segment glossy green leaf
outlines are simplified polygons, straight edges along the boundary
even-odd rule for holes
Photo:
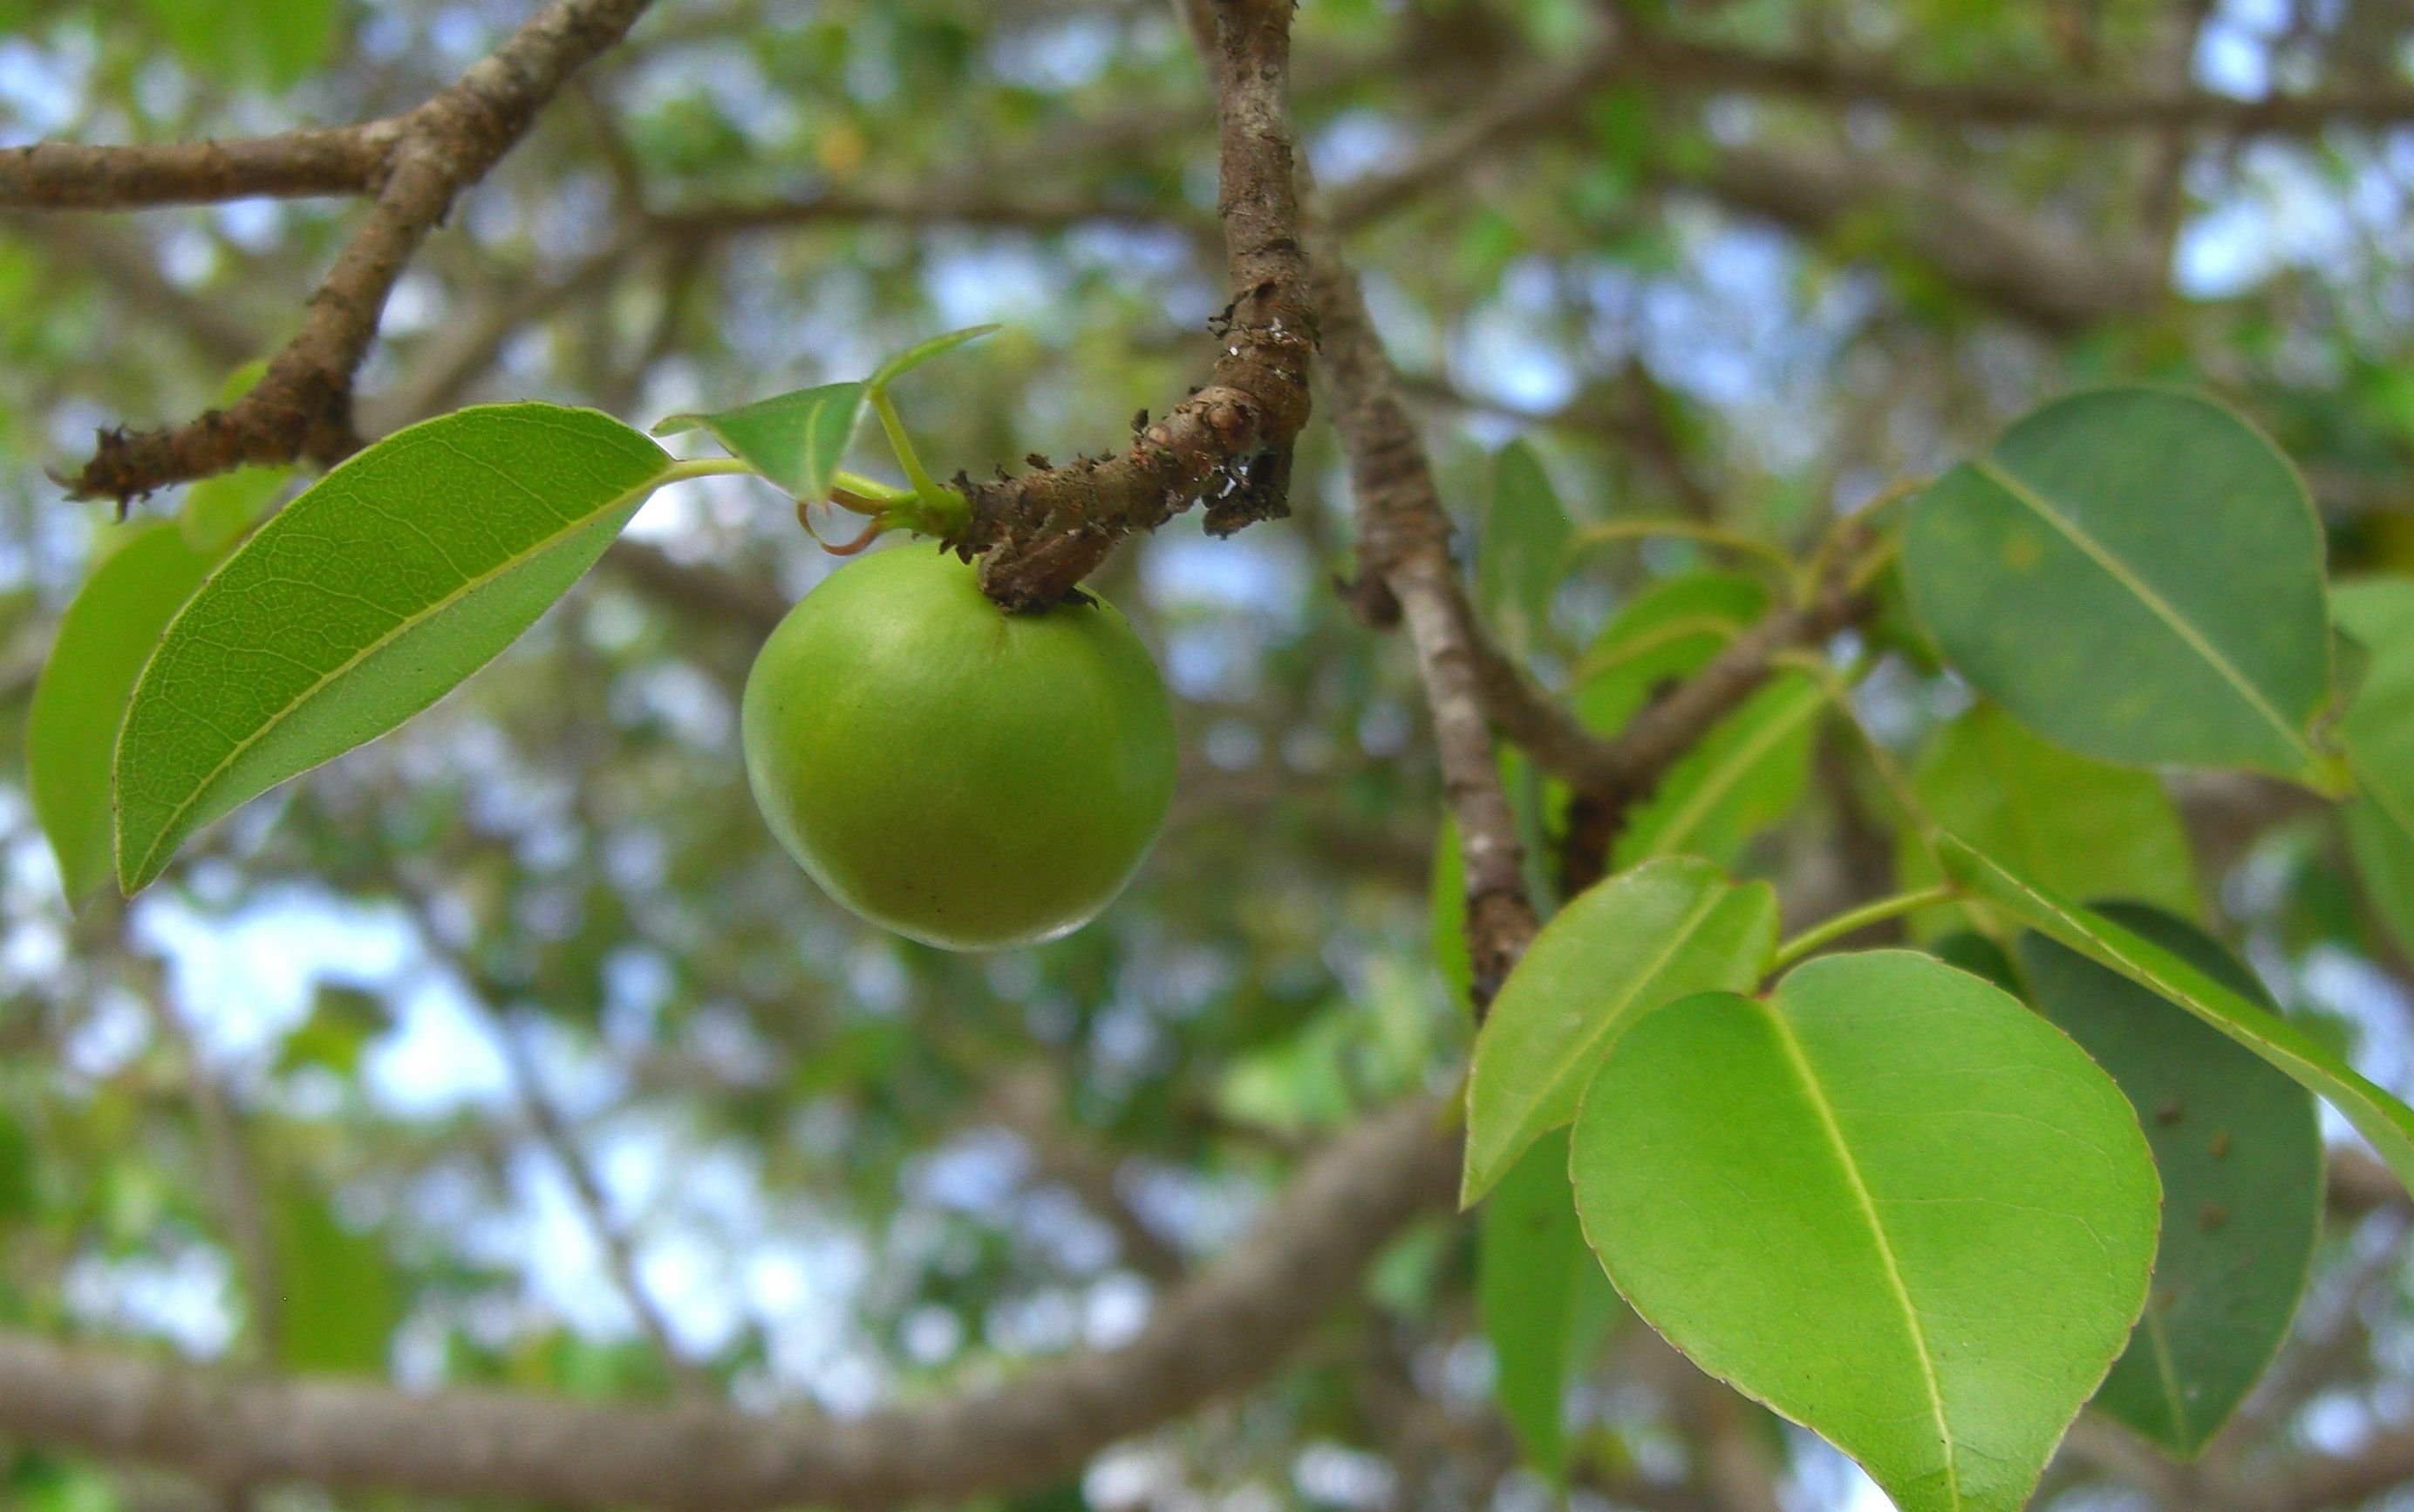
[[[340,1222],[324,1196],[296,1176],[275,1183],[269,1238],[277,1281],[278,1359],[287,1369],[301,1371],[384,1375],[393,1332],[404,1312],[401,1290],[391,1261],[375,1236],[351,1231]]]
[[[1862,1464],[1903,1512],[2012,1512],[2022,1505],[2063,1433],[2123,1346],[2145,1297],[2155,1244],[2159,1193],[2149,1149],[2121,1090],[2067,1038],[2000,989],[1920,954],[1892,951],[1817,957],[1788,975],[1767,1001],[1720,992],[1682,999],[1644,1016],[1621,1037],[1588,1091],[1573,1134],[1572,1170],[1584,1231],[1629,1303],[1700,1367],[1826,1437]]]
[[[864,408],[866,384],[848,382],[796,391],[727,410],[707,413],[685,412],[667,417],[653,427],[654,436],[665,437],[702,427],[731,452],[799,501],[825,502]]]
[[[1565,1473],[1564,1403],[1568,1382],[1615,1312],[1616,1302],[1604,1275],[1580,1233],[1568,1172],[1569,1137],[1561,1130],[1537,1140],[1501,1179],[1483,1207],[1478,1239],[1476,1300],[1479,1318],[1496,1361],[1495,1397],[1532,1466],[1556,1481]]]
[[[2339,730],[2358,792],[2343,817],[2358,874],[2376,912],[2407,950],[2414,953],[2414,579],[2386,577],[2340,585],[2333,593],[2339,625],[2360,645],[2367,658],[2361,684]]]
[[[2202,398],[2138,388],[2086,392],[2042,407],[2012,427],[1985,457],[1955,467],[1915,501],[1901,554],[1914,610],[1955,666],[2025,724],[2073,751],[2124,764],[2243,765],[2327,783],[2332,778],[2306,730],[2330,695],[2331,648],[2320,529],[2295,468],[2257,429],[2230,410]]]
[[[2190,847],[2175,805],[2155,776],[2075,755],[2032,734],[1993,704],[1982,704],[1933,732],[1912,774],[1913,786],[1927,814],[1942,826],[2068,896],[2132,897],[2195,918],[2201,912]],[[1939,881],[1924,847],[1907,831],[1899,848],[1898,873],[1906,890]],[[1952,917],[1947,911],[1931,911],[1940,923]]]
[[[1736,574],[1703,571],[1658,582],[1640,593],[1603,627],[1571,678],[1572,706],[1589,728],[1614,734],[1662,689],[1696,672],[1767,610],[1767,590],[1757,581]]]
[[[516,403],[467,409],[405,429],[349,459],[292,502],[221,567],[172,622],[136,688],[117,749],[117,871],[128,894],[151,881],[193,831],[270,787],[383,733],[434,702],[505,647],[587,571],[673,465],[643,436],[595,411]]]
[[[2414,1110],[2351,1069],[2334,1050],[2292,1022],[2258,1005],[2179,956],[2104,914],[2069,901],[1950,836],[1939,840],[1947,871],[1972,897],[2068,948],[2114,970],[2183,1007],[2252,1051],[2334,1106],[2371,1144],[2402,1182],[2414,1191]]]
[[[1477,1038],[1468,1090],[1468,1147],[1462,1179],[1462,1205],[1470,1205],[1493,1186],[1541,1134],[1571,1120],[1588,1082],[1617,1037],[1639,1015],[1676,997],[1715,987],[1744,991],[1757,982],[1777,941],[1778,912],[1774,891],[1764,882],[1736,886],[1712,864],[1694,857],[1670,857],[1608,878],[1574,898],[1540,932],[1498,994]]]
[[[2028,933],[2018,946],[2035,1005],[2112,1075],[2133,1105],[2153,1150],[2166,1198],[2152,1294],[2128,1346],[2095,1396],[2094,1405],[2169,1451],[2192,1457],[2233,1414],[2284,1342],[2306,1283],[2319,1234],[2324,1157],[2317,1111],[2310,1093],[2251,1052],[2157,994],[2043,936]],[[2269,1012],[2276,1010],[2250,971],[2187,922],[2144,905],[2101,904],[2102,914],[2155,942]]]
[[[1822,686],[1806,674],[1787,674],[1773,679],[1720,723],[1667,772],[1650,798],[1633,811],[1613,852],[1614,864],[1625,867],[1657,856],[1686,853],[1731,865],[1753,837],[1783,819],[1805,793],[1813,757],[1818,721],[1827,704]]]
[[[952,331],[914,345],[886,361],[863,385],[868,393],[879,393],[909,371],[939,355],[1002,329],[998,323],[987,323]]]
[[[1562,571],[1572,526],[1538,454],[1526,442],[1516,441],[1504,448],[1497,458],[1492,503],[1484,517],[1476,573],[1480,607],[1512,655],[1528,654],[1539,643],[1547,621],[1550,602]]]
[[[32,702],[27,725],[27,779],[34,811],[55,855],[65,892],[71,902],[81,902],[112,876],[112,758],[137,679],[171,620],[200,586],[215,557],[192,548],[173,522],[156,521],[119,528],[125,541],[95,569],[65,615]]]

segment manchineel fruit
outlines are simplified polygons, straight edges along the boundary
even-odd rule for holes
[[[1102,600],[1072,599],[1036,614],[1006,615],[979,590],[975,568],[924,545],[882,550],[842,568],[803,598],[767,638],[742,695],[743,748],[753,795],[778,840],[827,893],[869,922],[930,944],[955,950],[1000,949],[1055,939],[1089,922],[1119,894],[1147,854],[1170,802],[1177,756],[1170,699],[1154,660],[1124,617]]]

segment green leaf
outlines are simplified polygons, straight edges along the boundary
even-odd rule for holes
[[[797,499],[811,504],[826,501],[864,408],[866,384],[852,381],[797,391],[713,414],[686,412],[667,417],[653,427],[654,436],[663,437],[703,427],[729,451]]]
[[[275,1065],[280,1075],[309,1065],[349,1079],[356,1075],[362,1056],[370,1041],[392,1026],[382,999],[374,993],[335,983],[322,983],[317,987],[309,1015],[285,1038]]]
[[[2133,1104],[2153,1150],[2166,1198],[2152,1295],[2129,1345],[2094,1399],[2097,1407],[2161,1446],[2183,1456],[2194,1456],[2236,1410],[2284,1342],[2308,1279],[2320,1225],[2324,1151],[2313,1097],[2272,1067],[2168,1000],[2047,938],[2029,932],[2017,947],[2037,1007],[2110,1074]],[[2109,903],[2099,912],[2181,957],[2269,1012],[2275,1008],[2247,968],[2187,922],[2147,906]]]
[[[1615,734],[1665,686],[1680,680],[1706,665],[1736,635],[1766,613],[1768,593],[1759,582],[1737,574],[1704,571],[1661,581],[1641,592],[1603,627],[1572,677],[1573,707],[1588,727],[1604,734]]]
[[[276,1182],[269,1237],[277,1280],[278,1358],[286,1368],[299,1371],[385,1374],[392,1334],[403,1313],[401,1289],[391,1261],[375,1237],[344,1228],[322,1195],[296,1176]]]
[[[2030,734],[1993,704],[1981,704],[1933,733],[1913,774],[1913,786],[1928,815],[1943,827],[2069,896],[2123,897],[2151,902],[2191,918],[2201,914],[2190,846],[2176,808],[2157,777],[2077,756]],[[1899,877],[1906,891],[1940,881],[1924,847],[1907,831],[1899,849]],[[1956,915],[1932,910],[1926,917],[1943,922]]]
[[[2148,390],[2113,388],[2050,402],[2010,428],[1987,457],[1953,467],[1914,503],[1901,554],[1914,609],[1949,660],[1980,689],[2039,734],[2079,753],[2124,764],[2243,765],[2329,784],[2331,763],[2314,749],[2306,728],[2329,698],[2331,655],[2321,532],[2301,480],[2287,459],[2245,420],[2207,399]]]
[[[1620,1033],[1640,1015],[1676,997],[1714,987],[1746,990],[1757,982],[1776,944],[1779,919],[1775,893],[1765,882],[1736,886],[1709,862],[1688,856],[1661,859],[1606,879],[1574,898],[1541,931],[1502,986],[1476,1040],[1468,1092],[1468,1144],[1461,1195],[1462,1207],[1481,1199],[1539,1136],[1572,1119],[1585,1088]]]
[[[1500,1408],[1533,1466],[1555,1482],[1563,1480],[1566,1465],[1564,1399],[1568,1379],[1615,1314],[1615,1300],[1602,1268],[1585,1244],[1578,1225],[1568,1173],[1568,1137],[1557,1130],[1536,1142],[1502,1178],[1483,1206],[1477,1242],[1477,1312],[1497,1363],[1495,1390]]]
[[[137,686],[116,752],[118,876],[128,895],[154,879],[192,832],[268,788],[388,731],[437,700],[505,647],[590,567],[651,490],[672,474],[671,459],[641,435],[597,412],[537,404],[475,407],[410,427],[350,458],[289,505],[220,568],[173,621]]]
[[[2045,936],[2124,975],[2193,1013],[2330,1103],[2363,1135],[2408,1190],[2414,1190],[2414,1110],[2350,1068],[2336,1052],[2293,1023],[2258,1005],[2183,958],[2100,912],[2074,904],[1948,835],[1939,839],[1944,861],[1952,879],[1978,900]]]
[[[1471,1002],[1473,969],[1466,934],[1466,907],[1464,866],[1454,819],[1445,811],[1438,826],[1429,879],[1429,934],[1432,957],[1454,1005]]]
[[[333,39],[335,12],[335,0],[147,0],[147,7],[162,34],[188,67],[201,73],[283,89],[308,74],[323,61]]]
[[[1492,504],[1485,515],[1477,567],[1478,600],[1484,615],[1512,655],[1527,655],[1539,643],[1547,621],[1550,601],[1560,576],[1572,527],[1537,452],[1524,441],[1514,441],[1498,454]]]
[[[880,393],[907,372],[936,356],[1002,329],[1000,324],[989,323],[961,329],[930,338],[907,348],[886,361],[863,385],[869,395]]]
[[[1827,1438],[1863,1465],[1903,1512],[2013,1512],[2022,1505],[2060,1437],[2123,1346],[2145,1297],[2155,1245],[2158,1194],[2150,1150],[2120,1090],[2071,1041],[2000,989],[1920,954],[1888,951],[1815,958],[1786,976],[1770,1001],[1707,992],[1657,1009],[1622,1036],[1587,1093],[1573,1135],[1572,1170],[1584,1231],[1629,1303],[1700,1367]]]
[[[1802,674],[1788,674],[1773,679],[1719,724],[1666,773],[1651,798],[1635,809],[1613,850],[1614,864],[1624,867],[1662,854],[1690,853],[1732,865],[1753,837],[1784,818],[1805,793],[1814,751],[1818,719],[1826,706],[1826,695],[1817,681]]]
[[[33,697],[27,725],[27,778],[33,808],[56,857],[65,891],[71,903],[82,901],[111,877],[112,759],[135,684],[171,619],[204,580],[214,556],[192,549],[173,522],[156,521],[120,528],[124,542],[95,569],[61,620],[56,639]]]
[[[2362,684],[2339,728],[2348,765],[2360,792],[2342,815],[2357,871],[2376,912],[2407,950],[2414,952],[2414,579],[2384,578],[2343,584],[2333,591],[2339,625],[2362,645],[2368,658]]]

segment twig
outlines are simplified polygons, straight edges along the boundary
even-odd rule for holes
[[[414,251],[456,200],[522,136],[539,111],[580,67],[622,37],[650,0],[553,0],[536,17],[445,90],[371,137],[385,144],[372,181],[377,194],[366,217],[313,296],[301,330],[274,358],[260,382],[236,403],[173,428],[145,432],[104,431],[95,455],[68,484],[73,497],[128,500],[171,483],[209,475],[246,463],[334,462],[360,445],[351,415],[352,379],[376,334],[387,298]]]
[[[178,1054],[201,1138],[212,1197],[243,1283],[251,1357],[256,1366],[270,1367],[280,1357],[282,1293],[263,1199],[240,1120],[189,1027],[167,1001],[163,975],[155,961],[138,963],[149,979],[141,996],[156,1030]]]
[[[709,1400],[714,1394],[711,1382],[680,1349],[658,1303],[640,1277],[629,1234],[612,1212],[608,1197],[561,1113],[549,1095],[522,1026],[507,1015],[494,1021],[494,1030],[524,1113],[533,1132],[559,1167],[604,1261],[607,1273],[684,1398],[693,1401]]]
[[[1778,608],[1738,637],[1692,677],[1636,714],[1614,741],[1579,746],[1561,740],[1534,749],[1535,757],[1573,787],[1561,858],[1561,884],[1570,896],[1599,880],[1610,849],[1631,808],[1648,796],[1671,764],[1769,677],[1781,652],[1823,640],[1870,612],[1870,602],[1849,586],[1854,552],[1837,553],[1835,565],[1804,603]]]
[[[295,198],[374,193],[395,145],[409,130],[409,117],[389,117],[345,126],[230,141],[121,146],[45,142],[0,151],[0,208],[121,210],[264,197]]]

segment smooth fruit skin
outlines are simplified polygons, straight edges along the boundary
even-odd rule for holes
[[[978,590],[976,569],[919,542],[881,551],[843,567],[795,606],[767,641],[749,676],[742,704],[744,754],[754,796],[776,838],[827,892],[861,917],[911,939],[955,950],[1000,949],[1054,939],[1091,920],[1115,897],[1145,857],[1170,803],[1177,754],[1170,699],[1153,660],[1121,615],[1101,601],[1062,603],[1037,615],[1006,615]]]

